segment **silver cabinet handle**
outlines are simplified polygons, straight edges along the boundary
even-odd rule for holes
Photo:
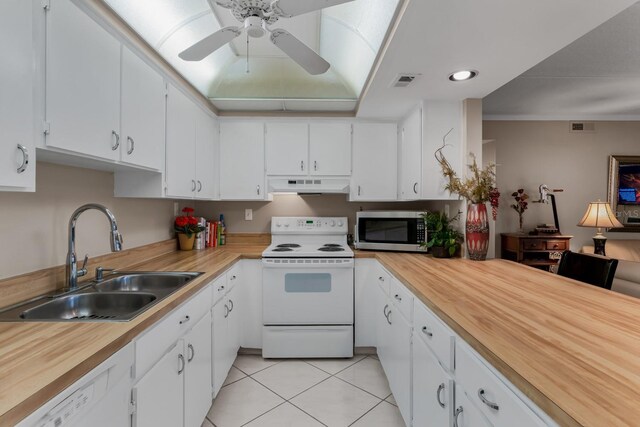
[[[181,325],[186,323],[190,320],[190,316],[189,315],[185,315],[184,318],[179,321],[180,326]]]
[[[114,130],[112,130],[112,135],[115,139],[115,143],[111,147],[113,151],[117,150],[119,148],[120,144],[120,135]]]
[[[391,317],[392,311],[393,310],[389,310],[386,317],[387,319],[388,324],[391,325],[392,325]]]
[[[497,410],[495,411],[499,410],[499,406],[495,403],[490,401],[485,398],[485,390],[481,388],[478,391],[478,396],[482,402],[483,403],[492,409]]]
[[[195,356],[195,352],[194,348],[192,344],[188,344],[188,351],[190,352],[190,356],[188,357],[187,362],[191,362],[194,358]]]
[[[201,192],[203,187],[203,185],[201,181],[199,180],[196,182],[198,183],[198,187],[197,192]]]
[[[229,309],[229,308],[226,304],[224,305],[225,311],[224,318],[227,318],[230,312]]]
[[[180,367],[178,371],[178,375],[182,374],[184,372],[185,366],[185,360],[183,355],[179,353],[178,358],[180,362]]]
[[[234,275],[230,277],[230,280],[235,280],[237,276],[235,275]]]
[[[417,187],[418,183],[416,183],[418,182],[414,183],[413,188],[414,193],[417,194],[418,194]]]
[[[387,312],[388,304],[384,306],[383,311],[384,316],[387,317]]]
[[[195,180],[191,180],[192,184],[192,186],[191,191],[195,191],[196,189],[196,182]]]
[[[318,169],[317,165],[317,161],[314,161],[314,171],[317,171]]]
[[[127,151],[127,154],[130,155],[132,154],[135,148],[135,143],[134,139],[129,136],[127,136],[127,141],[129,148]]]
[[[17,169],[18,174],[22,173],[26,170],[29,163],[29,157],[28,150],[25,146],[21,144],[17,144],[17,149],[21,151],[22,155],[22,162]]]
[[[459,427],[458,422],[458,418],[461,413],[463,413],[463,407],[461,406],[455,410],[454,417],[454,427]]]
[[[384,282],[385,280],[383,276],[379,276],[379,281]]]
[[[437,391],[436,396],[438,403],[441,407],[441,408],[445,408],[445,403],[443,403],[440,396],[442,391],[445,390],[445,384],[443,383],[441,383],[438,387]]]
[[[300,164],[301,171],[304,171],[304,161],[301,161]]]
[[[428,336],[428,337],[432,337],[433,335],[433,333],[428,330],[427,326],[423,326],[421,329],[422,333]]]
[[[234,304],[232,300],[230,298],[229,301],[230,306],[229,310],[229,313],[233,311],[234,307]]]
[[[395,294],[394,297],[397,301],[401,302],[402,300],[402,298],[398,295],[400,294]]]
[[[357,192],[359,197],[361,194],[361,187],[362,186],[358,185],[358,190]]]
[[[224,290],[226,288],[224,287],[226,286],[222,285],[218,288],[218,292],[220,292]]]
[[[257,195],[260,195],[260,185],[257,185]]]

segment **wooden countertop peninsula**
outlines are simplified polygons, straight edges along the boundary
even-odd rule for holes
[[[562,426],[591,426],[636,425],[640,417],[640,300],[586,285],[508,261],[498,260],[479,262],[456,259],[441,260],[418,254],[357,252],[357,258],[376,258],[420,299],[526,395]],[[138,262],[128,259],[131,270],[200,271],[206,273],[129,323],[0,323],[0,426],[13,425],[80,378],[241,258],[259,258],[266,244],[254,244],[229,245],[224,248],[189,252],[170,252],[151,259],[138,250]]]

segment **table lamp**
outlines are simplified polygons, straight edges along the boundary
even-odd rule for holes
[[[602,232],[602,228],[614,228],[623,227],[623,225],[617,220],[608,203],[597,200],[599,201],[589,203],[587,210],[584,216],[577,225],[584,227],[592,227],[597,228],[597,232],[595,236],[593,236],[594,246],[594,253],[605,256],[606,255],[605,250],[606,238]]]

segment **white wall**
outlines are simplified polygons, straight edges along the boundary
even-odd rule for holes
[[[55,165],[37,162],[36,193],[10,193],[0,192],[0,279],[63,264],[67,253],[67,234],[69,217],[74,210],[85,203],[95,202],[103,204],[115,214],[119,228],[124,238],[124,249],[131,248],[167,239],[172,237],[173,202],[165,200],[118,199],[113,197],[113,173]],[[110,252],[108,221],[104,215],[96,211],[87,211],[80,216],[77,225],[77,252],[80,259],[87,253],[90,257]]]
[[[496,145],[498,186],[502,194],[497,228],[497,232],[515,232],[518,228],[518,214],[509,207],[512,201],[511,192],[523,187],[533,200],[538,198],[538,185],[545,183],[551,188],[563,188],[564,192],[556,195],[561,233],[575,236],[571,244],[572,250],[578,250],[585,245],[591,245],[595,229],[578,227],[577,223],[583,216],[590,201],[607,200],[608,156],[612,154],[625,155],[640,155],[640,122],[595,122],[595,133],[571,133],[568,121],[484,121],[483,139],[494,139]],[[524,215],[524,227],[529,230],[539,223],[553,223],[551,204],[530,204]],[[640,239],[640,233],[614,233],[605,233],[609,239]]]

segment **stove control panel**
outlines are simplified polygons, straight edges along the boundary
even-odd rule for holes
[[[348,219],[345,217],[274,217],[272,220],[272,233],[286,232],[305,233],[347,233],[348,227]]]

